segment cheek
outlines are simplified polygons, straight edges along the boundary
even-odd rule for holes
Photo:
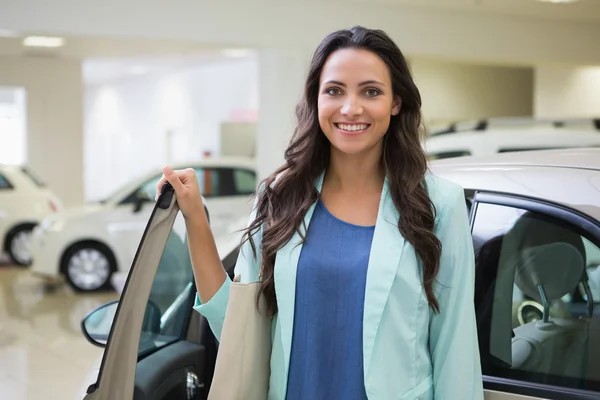
[[[330,118],[335,115],[338,108],[334,102],[326,100],[319,100],[318,105],[318,115],[319,121],[326,122]]]

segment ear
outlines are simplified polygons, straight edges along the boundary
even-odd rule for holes
[[[402,101],[400,97],[395,95],[393,105],[391,112],[391,115],[396,116],[400,112],[402,104]]]

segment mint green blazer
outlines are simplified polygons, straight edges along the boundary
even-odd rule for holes
[[[429,193],[437,211],[435,232],[443,246],[438,277],[434,290],[440,305],[440,314],[435,314],[428,305],[420,279],[421,270],[413,246],[402,237],[397,226],[399,215],[392,201],[386,180],[383,187],[368,266],[363,323],[364,381],[368,400],[484,400],[474,305],[474,253],[463,189],[457,184],[428,173],[426,177]],[[277,254],[275,268],[275,286],[279,312],[273,320],[272,335],[273,341],[269,400],[285,400],[292,339],[297,266],[302,247],[298,233]],[[201,304],[197,296],[194,308],[207,319],[216,337],[220,337],[228,299],[231,280],[227,278],[221,288],[208,302]],[[234,274],[240,274],[242,283],[258,280],[260,250],[255,260],[248,242],[241,247]],[[306,212],[305,221],[308,227],[315,204]],[[321,190],[323,179],[323,174],[316,182],[316,190]],[[256,232],[255,240],[260,243],[262,232]]]

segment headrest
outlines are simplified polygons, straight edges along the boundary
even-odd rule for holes
[[[565,295],[573,292],[582,278],[585,267],[585,263],[581,254],[575,246],[562,242],[557,242],[523,249],[517,256],[516,264],[515,283],[523,293],[541,303],[542,301],[537,285],[543,284],[548,301],[560,299]]]

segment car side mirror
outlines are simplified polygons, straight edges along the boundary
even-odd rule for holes
[[[82,319],[81,328],[84,335],[89,342],[95,345],[103,348],[105,347],[109,337],[113,321],[119,305],[119,301],[115,300],[104,304],[91,311]],[[142,330],[147,333],[160,333],[161,327],[161,311],[155,303],[149,301],[146,308]]]
[[[145,203],[147,203],[151,201],[148,197],[146,193],[142,191],[139,191],[135,193],[133,204],[133,213],[139,213],[142,209]]]

